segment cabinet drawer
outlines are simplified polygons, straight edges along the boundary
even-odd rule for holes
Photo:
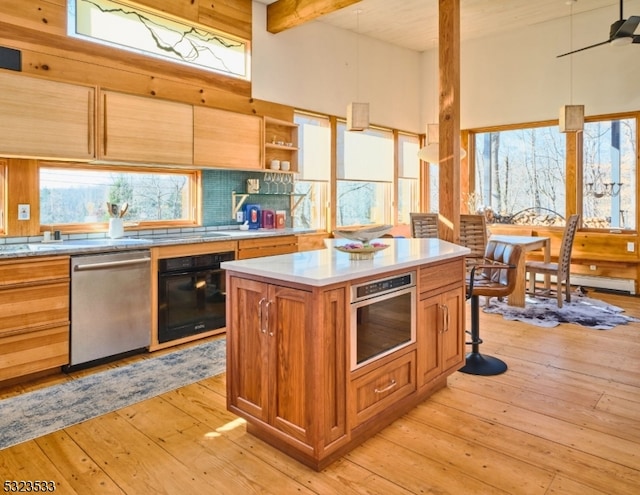
[[[448,261],[437,265],[424,267],[419,270],[419,283],[418,288],[420,293],[444,287],[451,284],[458,283],[463,284],[465,275],[465,268],[464,259],[460,258],[452,261]]]
[[[18,377],[55,368],[69,363],[69,325],[61,326],[0,338],[0,381]]]
[[[37,286],[29,286],[0,290],[0,337],[27,330],[48,325],[64,323],[69,324],[69,281]]]
[[[416,364],[415,351],[412,351],[379,368],[351,382],[351,396],[355,422],[354,426],[363,422],[381,412],[392,407],[392,405],[400,399],[416,391]]]
[[[258,239],[240,240],[238,243],[238,259],[244,259],[282,254],[296,253],[298,249],[296,236],[283,236],[281,237],[273,237]]]
[[[32,261],[13,261],[0,263],[0,290],[6,286],[19,285],[23,285],[64,279],[68,279],[70,268],[69,257],[61,257],[59,258],[49,258]]]

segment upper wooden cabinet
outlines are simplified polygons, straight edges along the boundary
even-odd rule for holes
[[[194,111],[194,165],[250,170],[259,170],[263,168],[262,149],[262,118],[257,116],[204,107],[195,106]]]
[[[128,161],[150,163],[161,163],[181,165],[193,165],[193,106],[186,104],[102,90],[100,99],[99,140],[99,157],[104,160]]]
[[[0,72],[0,154],[7,156],[88,160],[95,158],[95,92],[94,88],[39,79],[22,75]]]

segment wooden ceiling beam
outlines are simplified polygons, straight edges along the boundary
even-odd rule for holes
[[[360,2],[362,0],[279,0],[267,6],[267,31],[274,34],[292,28],[353,4]]]

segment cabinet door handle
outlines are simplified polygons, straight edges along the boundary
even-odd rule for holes
[[[258,307],[259,328],[259,329],[261,333],[266,333],[266,328],[264,324],[263,315],[263,304],[266,300],[267,299],[263,298],[259,300]]]
[[[272,303],[272,301],[268,301],[265,306],[266,309],[265,314],[265,319],[266,323],[265,325],[265,329],[269,329],[269,336],[273,336],[274,334],[269,321],[269,309]]]
[[[373,389],[376,394],[380,394],[388,391],[395,387],[397,383],[395,379],[392,379],[389,385],[381,389],[377,388]]]
[[[443,329],[442,333],[448,332],[449,328],[450,320],[449,309],[447,305],[441,305],[441,308],[443,312]]]

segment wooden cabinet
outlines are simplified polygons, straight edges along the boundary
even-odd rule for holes
[[[297,238],[293,235],[279,236],[241,240],[238,241],[238,255],[237,259],[244,259],[292,253],[298,251]]]
[[[422,268],[419,273],[419,285],[420,295],[418,305],[417,328],[418,356],[418,386],[425,386],[443,375],[463,367],[465,359],[464,316],[465,305],[464,278],[464,263],[455,261]]]
[[[311,370],[308,366],[312,359],[312,330],[311,296],[310,292],[248,280],[233,278],[231,289],[235,300],[241,303],[231,310],[232,327],[239,330],[234,332],[230,349],[233,354],[231,361],[232,374],[240,379],[235,380],[230,395],[230,405],[266,423],[294,439],[308,444],[311,440],[310,409],[315,407],[314,401],[307,392],[313,388]]]
[[[0,381],[53,369],[69,363],[69,257],[52,257],[33,260],[12,260],[0,262]]]
[[[107,160],[184,165],[193,165],[193,106],[186,104],[108,91],[102,91],[100,101],[99,136],[99,154],[101,159]]]
[[[231,411],[250,420],[247,430],[256,435],[291,447],[299,459],[312,464],[346,440],[346,388],[345,384],[346,360],[344,349],[346,318],[344,288],[322,291],[304,290],[228,274],[229,301],[232,301],[227,332],[227,372],[233,379],[227,381],[227,404]]]
[[[247,170],[261,170],[263,166],[263,150],[262,119],[256,116],[209,108],[195,106],[194,111],[194,165]]]
[[[297,243],[299,252],[321,249],[325,249],[326,247],[324,240],[328,238],[328,232],[320,232],[318,233],[301,234],[297,235]]]
[[[89,160],[95,158],[95,88],[38,79],[16,74],[0,73],[0,146],[3,156]]]
[[[289,161],[291,166],[290,171],[298,171],[298,125],[294,123],[280,120],[268,117],[264,117],[264,129],[265,149],[264,158],[265,168],[269,169],[272,160]]]
[[[428,263],[419,267],[418,298],[416,340],[353,370],[349,366],[352,341],[352,308],[350,304],[351,282],[344,282],[320,287],[262,277],[243,270],[227,269],[227,298],[230,315],[227,322],[227,403],[229,410],[247,420],[247,431],[318,471],[380,430],[446,384],[447,376],[464,365],[464,256],[451,260]],[[394,272],[383,272],[369,279],[377,280]]]

